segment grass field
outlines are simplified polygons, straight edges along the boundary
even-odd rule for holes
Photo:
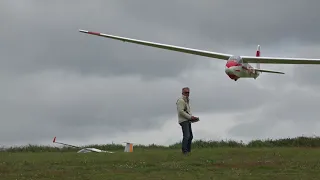
[[[123,152],[123,147],[118,145],[109,145],[108,150],[113,149],[117,152],[113,154],[103,153],[94,153],[78,154],[75,149],[68,148],[62,149],[47,147],[38,147],[34,146],[26,147],[18,147],[9,149],[5,152],[0,152],[0,179],[10,180],[13,179],[75,179],[79,180],[86,179],[94,180],[117,179],[143,179],[147,180],[156,179],[217,179],[221,180],[226,179],[304,179],[320,179],[320,152],[318,148],[318,138],[311,139],[307,138],[303,139],[292,139],[272,141],[258,141],[254,144],[248,145],[243,145],[239,143],[213,142],[206,142],[200,141],[194,143],[194,149],[191,155],[187,156],[183,156],[180,152],[179,143],[168,147],[154,146],[140,146],[134,147],[134,152],[130,153]],[[287,144],[281,144],[278,142],[287,142]],[[102,148],[96,145],[95,147]]]

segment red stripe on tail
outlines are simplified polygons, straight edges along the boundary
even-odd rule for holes
[[[256,57],[260,57],[260,45],[257,46]]]

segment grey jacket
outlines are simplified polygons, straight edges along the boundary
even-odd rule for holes
[[[179,98],[176,103],[177,107],[178,119],[178,123],[180,123],[186,121],[191,120],[192,115],[189,104],[187,101],[186,97],[184,96],[183,96]]]

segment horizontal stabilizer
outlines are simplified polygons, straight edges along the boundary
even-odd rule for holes
[[[259,69],[255,69],[255,71],[262,72],[271,73],[284,74],[286,73],[283,72],[275,71],[267,70]]]

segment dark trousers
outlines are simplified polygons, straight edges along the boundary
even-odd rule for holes
[[[183,121],[185,122],[181,122],[180,125],[182,129],[183,136],[182,143],[182,152],[184,153],[191,152],[191,145],[193,137],[192,129],[191,126],[191,122],[187,121]]]

